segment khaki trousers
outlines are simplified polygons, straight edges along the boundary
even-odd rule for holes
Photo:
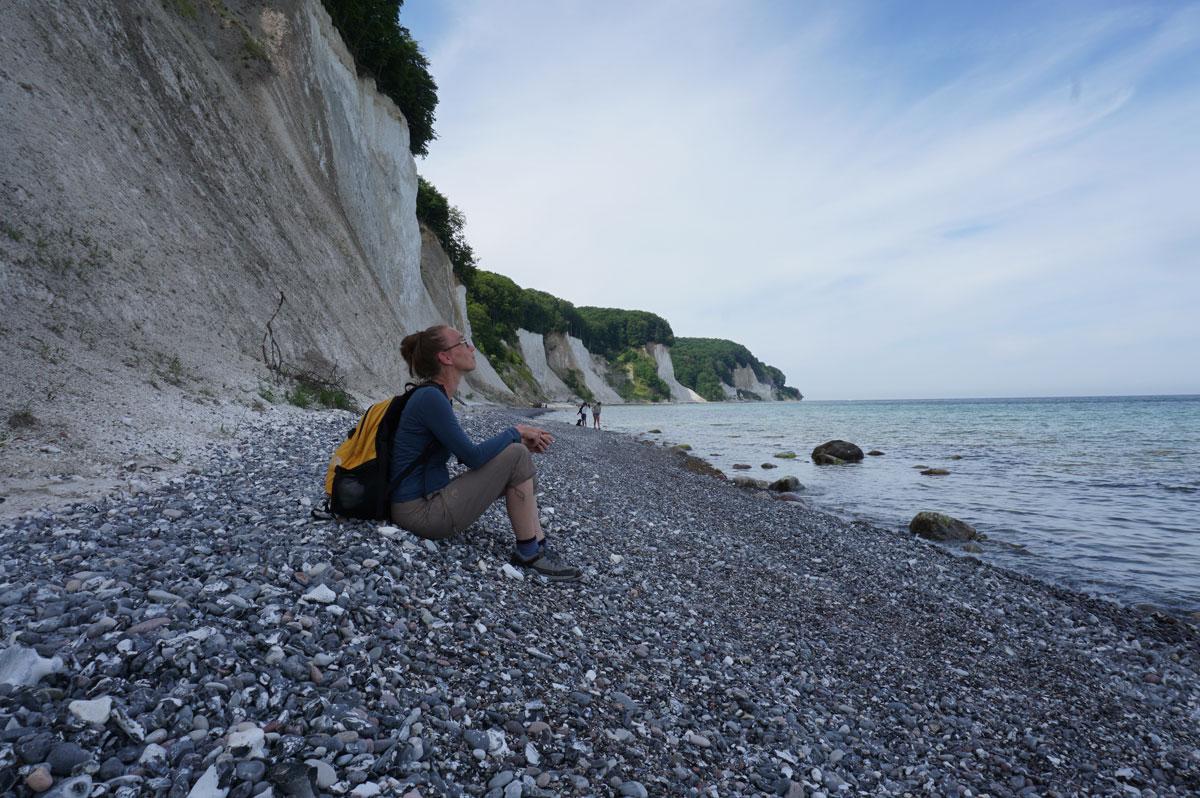
[[[489,506],[509,489],[536,477],[530,451],[522,443],[512,443],[484,465],[461,474],[440,490],[422,498],[391,504],[391,518],[397,525],[423,538],[435,540],[447,538],[462,531],[476,521]]]

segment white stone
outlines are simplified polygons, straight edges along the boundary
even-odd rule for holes
[[[337,780],[336,770],[328,763],[317,759],[307,759],[305,764],[316,769],[316,781],[317,787],[323,790],[330,788]]]
[[[73,700],[68,705],[69,711],[78,719],[88,723],[101,724],[106,724],[112,713],[112,697],[104,696],[91,700]]]
[[[501,570],[505,576],[518,581],[522,581],[524,579],[524,575],[516,568],[510,564],[507,563],[502,566]]]
[[[337,600],[337,594],[326,585],[320,584],[315,586],[307,593],[302,597],[301,601],[331,604]]]
[[[63,671],[63,662],[60,657],[42,658],[36,651],[16,645],[12,645],[0,652],[0,683],[16,686],[34,686],[46,675]]]
[[[541,758],[536,748],[531,741],[526,744],[524,751],[525,757],[529,765],[535,767],[539,765]]]
[[[215,765],[211,765],[194,785],[188,794],[188,798],[224,798],[228,793],[228,788],[219,787],[219,776]]]
[[[358,785],[352,790],[350,794],[362,798],[381,794],[381,789],[376,783],[367,781]]]
[[[124,731],[126,735],[136,742],[142,742],[145,738],[145,730],[143,726],[134,719],[130,717],[125,710],[118,706],[112,711],[112,718],[118,727]]]
[[[151,743],[144,748],[141,755],[138,760],[139,764],[150,762],[156,759],[165,759],[166,755],[166,749],[155,743]]]
[[[261,728],[253,727],[248,729],[231,733],[227,736],[226,747],[231,751],[243,748],[248,748],[250,752],[238,755],[242,758],[261,758],[265,756],[264,748],[265,734]]]

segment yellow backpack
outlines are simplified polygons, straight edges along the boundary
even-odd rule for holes
[[[442,388],[435,383],[428,382],[409,387],[405,393],[372,405],[335,451],[328,466],[325,484],[326,500],[322,511],[314,511],[314,516],[324,518],[339,516],[363,519],[382,520],[390,518],[390,495],[405,477],[432,454],[439,444],[436,438],[432,440],[423,453],[396,476],[390,474],[393,443],[400,419],[407,402],[417,390],[428,387]]]

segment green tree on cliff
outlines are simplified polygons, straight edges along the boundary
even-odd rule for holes
[[[471,246],[467,243],[464,232],[466,220],[461,211],[449,203],[446,197],[422,177],[418,176],[418,190],[416,208],[417,218],[432,230],[452,264],[455,275],[470,290],[476,271],[477,259]]]
[[[403,0],[323,0],[324,5],[354,59],[358,74],[374,77],[378,90],[395,102],[407,121],[410,135],[410,150],[415,155],[428,155],[427,144],[436,137],[433,127],[437,102],[437,87],[429,71],[429,63],[408,30],[398,22]]]

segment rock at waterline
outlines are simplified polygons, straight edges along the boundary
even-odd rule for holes
[[[861,449],[857,445],[841,440],[832,440],[814,448],[812,455],[813,461],[818,464],[838,464],[848,462],[857,462],[863,460],[864,455]]]
[[[797,456],[794,452],[790,451],[786,451],[784,452],[779,452],[774,454],[773,457],[783,459],[793,459]]]
[[[767,484],[765,480],[759,480],[752,477],[744,476],[734,476],[731,481],[735,485],[744,488],[753,488],[757,489],[766,488]]]
[[[871,450],[866,453],[869,456],[883,456],[885,453],[881,451],[877,450]]]
[[[781,478],[770,483],[769,489],[776,492],[795,492],[805,490],[804,486],[800,483],[797,477],[789,475]]]
[[[778,467],[777,464],[769,463],[765,463],[761,464],[761,469],[773,469]]]
[[[726,479],[725,475],[719,470],[703,459],[689,454],[682,446],[674,446],[667,449],[667,451],[680,457],[680,463],[684,469],[694,473],[715,477],[721,479]]]
[[[939,468],[930,468],[920,471],[921,475],[932,476],[950,475],[950,471]]]
[[[733,465],[732,468],[736,470],[748,470],[752,467],[748,464],[739,463]]]
[[[926,511],[921,511],[910,521],[910,532],[923,538],[936,541],[964,541],[985,539],[975,529],[968,524],[944,514]]]

